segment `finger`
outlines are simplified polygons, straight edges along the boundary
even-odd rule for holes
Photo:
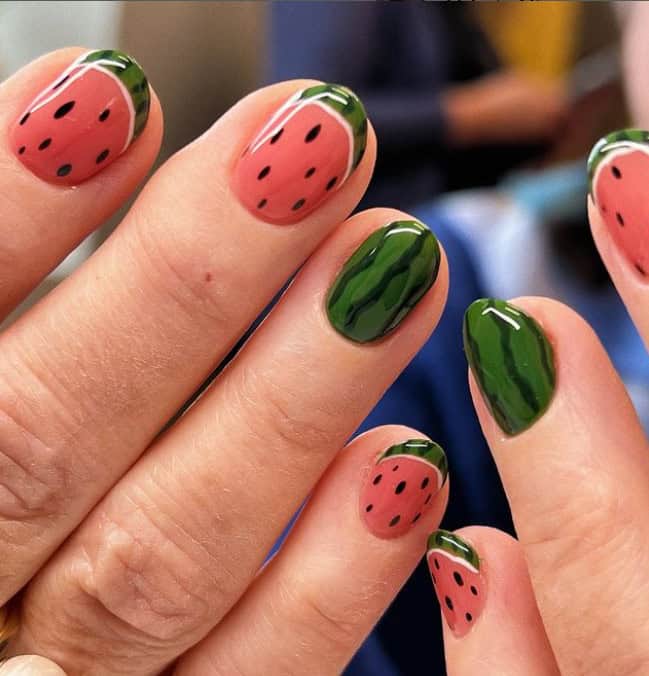
[[[626,392],[596,336],[580,317],[561,304],[547,300],[526,298],[512,304],[491,300],[475,301],[465,317],[465,347],[473,373],[471,380],[473,399],[509,498],[518,535],[523,546],[538,603],[561,673],[640,673],[649,661],[649,653],[641,628],[647,601],[647,586],[644,575],[649,535],[644,514],[649,504],[649,458],[646,441]],[[616,647],[615,656],[598,640],[605,629]]]
[[[649,301],[649,239],[646,235],[645,223],[649,215],[649,204],[644,186],[649,174],[649,133],[641,130],[628,129],[612,133],[599,141],[593,148],[588,163],[590,182],[589,213],[592,231],[597,247],[613,281],[645,343],[649,345],[649,313],[646,306]]]
[[[450,676],[471,676],[477,672],[502,676],[558,676],[559,672],[537,608],[522,548],[513,538],[497,530],[481,527],[469,527],[453,533],[438,531],[430,536],[427,557],[433,583],[445,619],[444,636],[447,671]]]
[[[62,669],[52,662],[42,657],[34,655],[26,655],[10,659],[0,666],[0,676],[66,676]]]
[[[106,673],[128,667],[132,676],[151,673],[197,642],[223,617],[249,585],[272,546],[333,457],[430,334],[444,307],[448,281],[447,264],[431,233],[399,212],[380,209],[359,214],[340,226],[306,264],[277,307],[219,379],[178,424],[159,440],[108,496],[31,588],[17,648],[36,651],[56,659],[64,668],[77,663],[81,643],[104,655]],[[45,625],[41,619],[43,607],[61,608],[62,614]],[[349,321],[340,323],[345,301],[350,309]],[[339,328],[354,336],[354,341],[339,333]]]
[[[4,138],[0,150],[0,320],[14,307],[87,235],[118,209],[150,169],[160,146],[162,130],[162,116],[158,99],[151,93],[142,69],[128,55],[112,50],[85,50],[70,48],[51,53],[25,67],[0,86],[0,125]]]
[[[446,459],[439,447],[426,440],[419,432],[405,427],[391,426],[371,430],[350,444],[322,478],[287,542],[220,626],[181,660],[176,670],[176,675],[240,673],[291,674],[295,673],[332,674],[340,673],[418,563],[427,532],[439,524],[447,501],[447,485],[442,489],[441,476],[446,477]],[[375,515],[387,509],[391,518],[395,510],[408,518],[408,530],[398,539],[377,539]],[[421,496],[422,505],[428,495],[432,495],[425,512],[412,523],[418,513],[406,503]],[[433,463],[418,453],[425,449],[435,451]],[[395,493],[401,481],[408,483],[402,491]],[[422,476],[431,483],[421,490]],[[384,474],[383,481],[373,485],[380,472]],[[374,504],[375,511],[367,512],[368,504]]]
[[[352,209],[364,192],[372,170],[375,142],[371,134],[368,154],[348,180],[327,191],[325,187],[308,195],[330,200],[303,219],[289,207],[298,223],[279,227],[260,220],[240,205],[230,188],[233,167],[256,127],[305,83],[278,84],[249,96],[222,118],[211,130],[171,159],[148,184],[124,222],[90,261],[0,338],[0,517],[0,540],[5,567],[0,573],[0,602],[18,590],[114,482],[119,478],[171,417],[224,357],[260,312],[329,230]],[[328,175],[332,161],[344,158],[347,172],[361,153],[351,156],[350,139],[340,148],[338,129],[342,115],[323,112],[322,91],[316,87],[317,106],[299,102],[279,143],[269,139],[259,152],[274,153],[296,153],[292,137],[298,135],[301,146],[294,162],[314,163]],[[313,106],[321,117],[317,139],[304,143],[304,113],[310,125]],[[346,100],[357,126],[360,102],[345,89]],[[306,190],[288,171],[288,188]],[[287,199],[275,182],[273,199]],[[275,172],[281,174],[283,163],[278,161]],[[342,95],[334,87],[337,105]]]

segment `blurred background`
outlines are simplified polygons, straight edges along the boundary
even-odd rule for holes
[[[61,46],[118,47],[133,55],[143,66],[163,103],[165,134],[160,162],[206,129],[242,95],[268,82],[306,76],[349,85],[361,96],[378,135],[379,149],[375,178],[361,206],[391,206],[409,210],[432,227],[446,247],[451,266],[451,296],[439,329],[362,426],[399,422],[421,429],[447,447],[453,480],[453,493],[445,523],[448,528],[479,522],[513,531],[506,500],[470,405],[460,335],[463,309],[477,296],[549,295],[569,303],[588,319],[599,334],[626,383],[642,421],[649,430],[649,377],[644,350],[601,264],[590,237],[585,208],[588,187],[585,158],[599,136],[628,124],[618,50],[626,13],[625,3],[433,3],[402,0],[391,2],[0,2],[0,76],[5,78],[36,56]],[[443,673],[439,621],[424,568],[417,571],[348,669],[350,674],[404,674]],[[45,281],[30,303],[55,285],[93,252],[119,220],[119,215],[90,238]]]

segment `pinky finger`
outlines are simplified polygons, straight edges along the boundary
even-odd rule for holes
[[[535,600],[521,546],[515,539],[497,530],[484,527],[468,527],[454,533],[438,530],[430,536],[427,556],[433,582],[444,617],[444,638],[448,676],[473,676],[477,673],[494,674],[501,676],[556,676],[560,673],[548,641]]]

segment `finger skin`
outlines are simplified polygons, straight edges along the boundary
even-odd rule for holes
[[[444,622],[444,636],[447,671],[450,676],[472,676],[477,673],[494,674],[501,676],[558,676],[559,672],[546,635],[536,604],[522,548],[513,538],[497,530],[484,527],[470,527],[455,531],[462,539],[469,542],[481,556],[481,567],[487,580],[487,598],[485,607],[472,630],[461,638],[456,637]]]
[[[379,209],[361,213],[341,225],[310,259],[272,313],[214,385],[172,430],[160,439],[100,505],[29,591],[18,647],[48,654],[73,673],[84,673],[78,654],[83,644],[102,654],[106,673],[128,666],[131,675],[149,674],[202,639],[244,593],[277,538],[332,459],[433,330],[445,305],[449,273],[443,254],[436,283],[390,335],[373,343],[360,344],[339,334],[326,315],[326,293],[346,261],[369,235],[389,221],[405,218],[401,212]],[[66,608],[58,622],[42,623],[44,606]]]
[[[431,509],[406,536],[392,540],[378,539],[368,530],[358,504],[364,478],[371,472],[377,453],[409,439],[423,439],[421,433],[406,427],[386,426],[365,433],[346,448],[322,478],[287,542],[220,626],[181,660],[175,672],[176,676],[205,675],[233,673],[302,674],[339,674],[421,559],[426,533],[441,521],[448,496],[448,484],[433,498]]]
[[[623,386],[592,329],[570,309],[557,302],[538,298],[522,298],[510,302],[536,320],[553,346],[557,388],[547,410],[527,429],[514,437],[504,433],[491,416],[474,379],[470,377],[471,391],[480,422],[497,464],[512,509],[515,525],[527,560],[535,594],[561,673],[639,673],[649,661],[649,652],[640,630],[648,598],[644,574],[649,534],[644,515],[649,504],[649,458],[645,437]],[[599,640],[604,630],[618,648],[613,655]]]
[[[222,117],[209,131],[169,160],[149,182],[122,224],[97,253],[81,268],[0,337],[0,542],[11,544],[1,551],[6,564],[0,572],[0,604],[17,591],[132,463],[226,355],[266,305],[324,237],[354,208],[364,191],[372,172],[376,143],[370,128],[367,152],[357,169],[326,203],[294,226],[274,226],[253,217],[230,190],[231,173],[244,146],[262,121],[305,82],[279,83],[249,96]],[[75,189],[82,191],[127,159],[130,151],[103,172]]]
[[[43,88],[51,83],[81,54],[88,51],[80,48],[68,48],[48,54],[22,69],[0,86],[0,232],[0,319],[7,315],[71,250],[121,206],[151,168],[160,147],[163,124],[159,101],[153,93],[147,124],[138,138],[118,159],[88,181],[74,188],[47,183],[36,176],[18,159],[32,153],[15,154],[14,130],[29,104]],[[32,151],[38,156],[52,152],[56,145],[52,142],[47,149]],[[43,128],[44,140],[49,137]],[[22,140],[18,148],[28,142]]]

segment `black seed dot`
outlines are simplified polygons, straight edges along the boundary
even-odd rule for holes
[[[611,170],[613,174],[616,179],[620,179],[622,176],[621,172],[618,167],[614,165]]]
[[[334,177],[330,179],[331,180],[327,183],[326,190],[328,191],[332,189],[336,183],[337,179],[337,177]]]
[[[368,504],[365,509],[366,512],[371,512],[373,508],[373,504]]]
[[[417,513],[413,519],[412,522],[413,524],[417,522],[421,516],[421,513]]]
[[[607,208],[606,205],[602,204],[601,206],[601,210],[605,213],[607,212]]]
[[[471,584],[470,589],[471,593],[475,596],[479,595],[478,594],[478,591],[476,587],[472,585]]]
[[[396,486],[395,490],[395,494],[400,494],[404,491],[406,487],[406,481],[402,481]]]
[[[283,134],[284,130],[282,127],[279,131],[278,131],[271,137],[270,142],[271,144],[275,144]]]
[[[263,198],[264,199],[261,199],[257,206],[258,209],[262,209],[267,203],[267,199]]]
[[[440,569],[440,565],[438,559],[436,558],[435,557],[434,562],[435,568],[439,570]]]
[[[269,166],[265,166],[259,173],[257,178],[259,179],[257,180],[261,180],[264,178],[270,173],[271,167]]]
[[[449,596],[445,596],[445,602],[449,610],[453,610],[453,603]]]
[[[315,167],[310,167],[305,174],[305,178],[309,178],[314,174],[316,170]]]
[[[646,276],[646,273],[644,269],[640,264],[636,263],[634,265],[637,270],[641,275]]]
[[[26,148],[24,145],[20,147],[18,152],[22,155],[25,152]]]
[[[61,166],[60,166],[57,171],[57,176],[62,177],[66,176],[70,173],[72,169],[72,165],[70,164],[65,164]]]
[[[394,527],[395,526],[399,523],[400,519],[400,515],[395,515],[397,516],[393,517],[389,524],[390,527]]]
[[[620,226],[624,227],[625,223],[623,218],[622,215],[618,212],[616,212],[616,218]]]
[[[321,126],[322,125],[318,124],[312,128],[307,134],[305,137],[305,143],[309,143],[316,139],[316,138],[319,134],[321,130]]]
[[[68,101],[56,110],[53,116],[55,119],[59,119],[63,117],[67,114],[73,109],[75,105],[75,101]]]
[[[460,573],[456,571],[453,574],[455,581],[458,586],[462,586],[464,585],[464,581]]]
[[[470,613],[466,613],[465,616],[467,622],[472,622],[473,617],[472,616]]]
[[[393,472],[398,471],[399,467],[399,465],[395,465],[392,469]]]
[[[429,477],[425,477],[421,484],[421,488],[422,490],[426,488],[428,485],[430,481]]]
[[[373,481],[373,485],[378,485],[380,482],[382,478],[382,474],[378,474],[374,479]]]
[[[24,125],[30,116],[30,113],[28,112],[24,114],[19,123],[20,125]]]
[[[301,198],[293,205],[292,210],[296,211],[300,209],[305,203],[305,198]]]
[[[47,138],[42,141],[38,147],[39,150],[45,150],[51,143],[52,138]]]
[[[424,504],[428,504],[430,501],[432,497],[432,494],[429,494],[426,499]]]
[[[106,108],[108,109],[103,110],[98,119],[101,122],[105,121],[108,118],[110,114],[110,109]]]
[[[105,160],[108,156],[109,154],[109,149],[105,149],[97,156],[96,161],[96,163],[99,164]]]
[[[69,78],[71,76],[67,75],[66,76],[54,85],[52,89],[54,90],[58,88],[64,84]]]

